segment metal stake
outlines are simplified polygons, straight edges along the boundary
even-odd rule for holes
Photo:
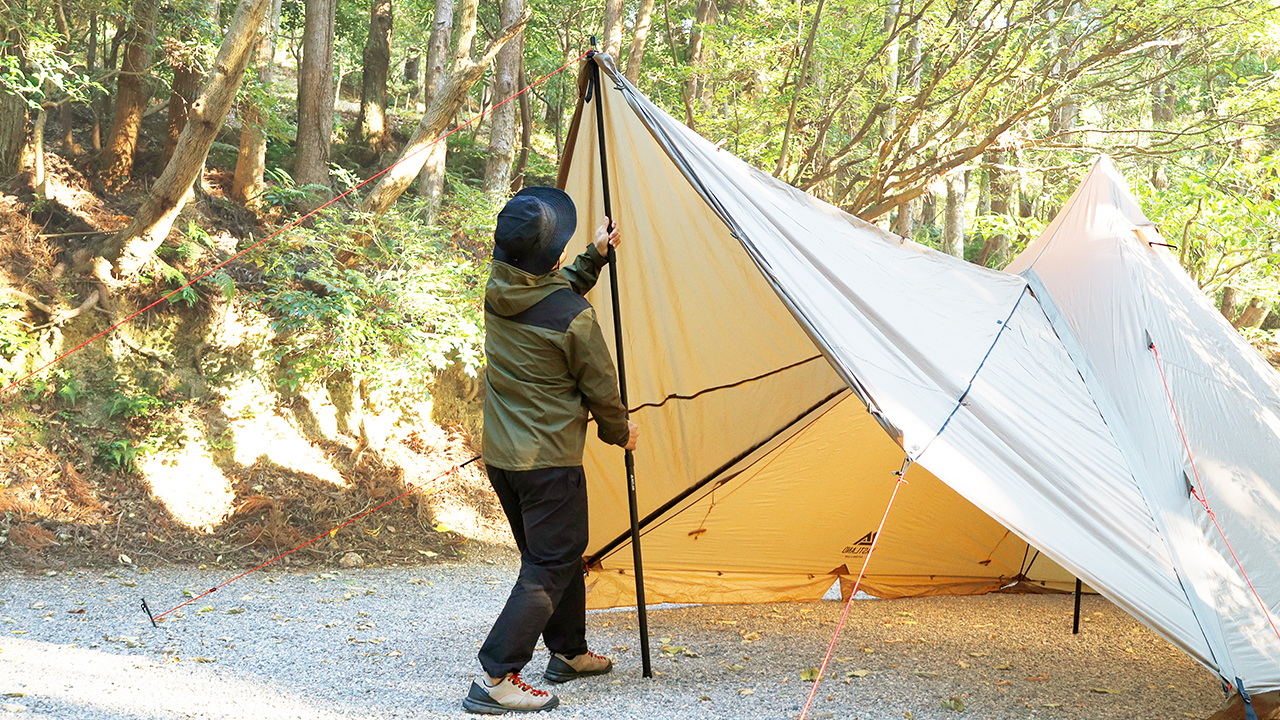
[[[629,504],[639,630],[643,677],[652,677],[645,596],[633,451],[627,450],[625,454],[625,464]],[[600,76],[599,64],[594,61],[594,50],[589,56],[596,111],[604,208],[612,226],[616,222],[611,205]],[[624,406],[628,406],[621,320],[616,251],[611,244],[608,250],[612,307],[621,401]]]

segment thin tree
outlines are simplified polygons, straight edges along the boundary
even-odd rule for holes
[[[601,41],[602,43],[601,50],[617,58],[622,43],[623,17],[623,0],[605,0],[604,4],[603,29]]]
[[[132,0],[126,42],[116,87],[114,121],[102,155],[100,176],[109,188],[118,189],[131,180],[135,153],[144,111],[149,95],[145,76],[151,63],[152,47],[156,21],[157,0]]]
[[[231,193],[234,199],[247,205],[255,205],[264,190],[265,156],[267,145],[266,129],[269,110],[262,105],[264,98],[255,95],[247,99],[244,106],[239,149]],[[258,83],[264,92],[269,92],[274,75],[276,41],[282,0],[273,0],[269,14],[261,27],[257,42],[255,67]]]
[[[4,73],[0,73],[0,178],[8,178],[22,171],[28,129],[29,115],[27,102],[13,87],[14,81]],[[25,41],[19,27],[0,27],[0,59],[14,62],[20,69],[25,65]]]
[[[446,74],[448,58],[450,51],[450,35],[454,20],[455,0],[436,0],[427,54],[424,88],[424,106],[429,106]],[[433,223],[443,196],[447,157],[447,143],[438,142],[426,151],[427,156],[420,171],[418,194],[425,204],[425,219],[428,224]]]
[[[351,133],[352,143],[367,143],[371,150],[379,152],[389,149],[392,144],[391,128],[386,115],[387,82],[390,67],[391,42],[393,27],[392,0],[371,0],[369,34],[363,52],[363,66],[359,117]]]
[[[484,192],[494,199],[502,199],[510,190],[512,165],[515,155],[515,139],[517,124],[517,104],[509,102],[494,109],[491,115],[490,134],[483,186]],[[496,56],[494,68],[493,95],[496,103],[513,95],[518,89],[524,40],[522,31],[506,43]],[[514,25],[525,14],[525,0],[503,0],[501,8],[501,21],[504,26]]]
[[[135,275],[169,234],[174,220],[192,194],[192,187],[202,169],[208,153],[242,82],[246,68],[256,49],[256,37],[272,0],[241,0],[214,63],[211,75],[190,109],[189,118],[175,148],[173,155],[128,227],[109,240],[102,254],[111,264],[116,278],[128,278]],[[99,266],[99,279],[110,280],[103,277]]]
[[[451,67],[442,79],[413,135],[400,156],[400,161],[387,172],[361,204],[361,210],[380,214],[386,212],[418,175],[427,158],[429,146],[440,139],[448,123],[461,107],[468,93],[501,48],[523,29],[530,14],[527,8],[515,23],[503,25],[482,51],[473,58],[471,52],[477,29],[477,0],[463,0],[458,27],[458,38]]]
[[[334,51],[336,0],[306,0],[303,45],[303,58],[299,72],[294,180],[299,186],[328,184],[330,148],[332,139],[334,104]]]
[[[650,30],[654,5],[654,0],[642,0],[635,22],[631,45],[626,60],[625,77],[633,84],[638,83],[638,77],[643,61],[648,35]]]

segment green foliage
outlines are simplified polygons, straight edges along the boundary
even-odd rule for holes
[[[321,381],[338,372],[368,378],[374,386],[412,395],[424,394],[430,374],[457,360],[472,374],[482,365],[483,292],[487,266],[453,244],[442,225],[487,240],[496,211],[491,202],[475,191],[455,187],[454,200],[443,209],[440,226],[426,226],[421,219],[424,207],[403,203],[385,217],[359,217],[347,223],[323,214],[313,229],[294,228],[277,248],[247,256],[262,269],[267,285],[245,297],[270,319],[277,343],[267,355],[287,372],[280,381],[291,388]]]
[[[99,443],[98,459],[114,471],[131,471],[135,469],[135,461],[139,453],[139,448],[130,441],[124,440],[116,440],[111,442]]]
[[[57,393],[58,397],[70,405],[74,406],[79,398],[85,394],[85,389],[76,378],[72,377],[69,372],[60,368],[53,371],[53,374],[56,379]]]
[[[117,392],[106,400],[106,409],[110,417],[121,417],[127,419],[142,417],[147,415],[163,403],[157,398],[146,393],[128,394],[121,392]]]

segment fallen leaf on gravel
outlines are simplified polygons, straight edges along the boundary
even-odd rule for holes
[[[840,662],[848,662],[857,659],[856,657],[849,656],[851,657],[837,657],[836,660]]]
[[[863,653],[868,654],[872,654],[876,651],[874,649],[868,646],[863,646],[862,651]]]
[[[5,697],[17,698],[24,697],[26,694],[23,692],[8,692],[4,693]]]
[[[211,658],[200,656],[202,657],[198,657],[191,659],[195,662],[202,663],[211,663],[215,662],[216,658]]]
[[[957,665],[962,668],[966,669],[970,667],[970,664],[966,662],[963,660],[957,660]]]
[[[911,712],[907,711],[905,711],[901,713],[903,717],[907,720],[913,720],[913,716]]]
[[[801,672],[800,676],[803,681],[816,681],[819,675],[819,671],[818,668],[809,668]]]
[[[216,611],[215,610],[214,606],[208,605],[198,609],[200,613]]]
[[[995,666],[995,669],[1000,670],[1007,670],[1011,669],[1011,665],[1009,662],[1005,662]]]
[[[732,671],[740,671],[744,669],[744,666],[741,664],[734,664],[730,665],[725,665],[726,668]]]
[[[1007,680],[1001,680],[994,684],[997,686],[1009,686],[1012,684],[1011,681]]]
[[[698,698],[700,702],[705,701],[711,701],[712,699],[710,696],[706,695],[702,695]]]
[[[898,616],[909,617],[914,617],[913,613],[902,611],[901,611],[897,613]]]
[[[750,696],[755,694],[755,690],[748,688],[742,688],[737,691],[740,696]]]
[[[731,625],[736,625],[738,621],[732,620],[718,620],[713,622],[718,624]]]
[[[684,646],[665,645],[661,647],[660,652],[665,653],[671,655],[679,654],[686,650]]]
[[[236,607],[230,609],[226,611],[226,614],[232,615],[244,613],[246,610],[242,607]]]
[[[1091,687],[1090,690],[1095,693],[1104,694],[1120,694],[1121,691],[1113,689],[1107,688],[1097,687]]]
[[[969,656],[977,658],[978,657],[983,657],[989,654],[985,652],[969,652]]]
[[[375,644],[384,642],[387,638],[358,639],[354,637],[347,638],[347,642],[353,644]]]
[[[625,645],[617,645],[610,648],[614,651],[625,652],[629,650],[629,646]]]
[[[129,581],[125,581],[118,584],[121,586],[128,587],[136,587],[137,583]]]
[[[85,614],[85,609],[83,608],[68,610],[67,613],[72,614]]]
[[[861,670],[854,670],[846,673],[847,676],[852,677],[863,678],[869,675],[869,671],[859,669]]]
[[[760,633],[753,631],[742,636],[742,642],[747,643],[753,642],[760,639]]]
[[[28,631],[22,630],[16,630],[18,631],[13,631],[13,633],[11,634],[18,635],[23,635],[27,634]]]
[[[942,700],[940,704],[943,708],[957,712],[962,712],[965,710],[965,706],[962,700],[957,697],[952,697],[946,700]]]
[[[1048,674],[1042,674],[1040,675],[1026,677],[1025,680],[1033,682],[1045,681],[1049,678]]]
[[[686,657],[694,658],[698,658],[703,657],[698,653],[686,648],[682,650],[682,654]]]
[[[132,564],[132,559],[128,557],[128,556],[124,554],[120,554],[118,557],[119,562],[123,564]]]
[[[1060,707],[1062,703],[1042,703],[1042,707],[1051,709]]]

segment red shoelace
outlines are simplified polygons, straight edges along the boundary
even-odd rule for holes
[[[508,678],[517,688],[536,697],[543,697],[549,694],[544,691],[536,689],[526,683],[522,680],[518,672],[511,674]]]

